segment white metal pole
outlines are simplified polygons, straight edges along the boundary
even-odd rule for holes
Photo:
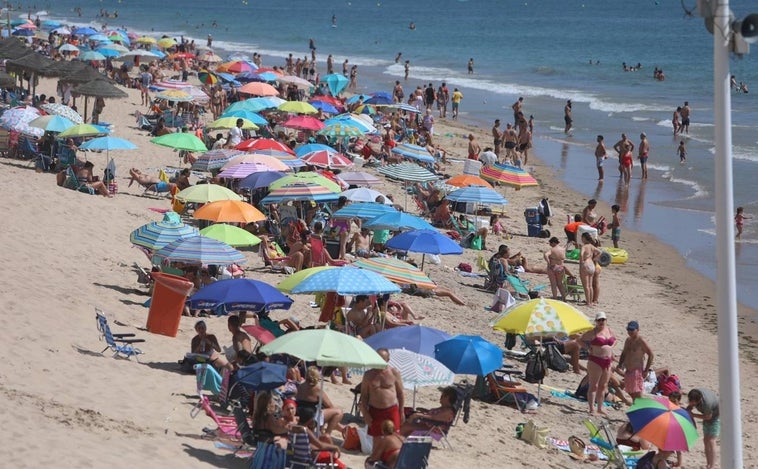
[[[717,234],[716,240],[717,272],[718,339],[720,412],[723,425],[720,438],[721,456],[720,467],[738,469],[743,468],[738,342],[734,234],[733,216],[734,212],[733,191],[730,77],[729,62],[731,35],[729,0],[715,0],[717,4],[714,13],[714,75],[715,183],[715,199]]]

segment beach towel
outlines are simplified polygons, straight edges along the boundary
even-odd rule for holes
[[[211,366],[208,366],[204,374],[202,374],[203,380],[201,384],[203,389],[211,392],[215,395],[217,395],[221,392],[222,379],[221,375]],[[196,373],[204,364],[197,364],[193,367]],[[200,376],[197,377],[200,379]]]

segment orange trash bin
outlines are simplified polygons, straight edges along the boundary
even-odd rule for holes
[[[147,320],[147,330],[152,333],[176,337],[186,299],[193,287],[193,283],[182,277],[153,271],[152,276],[155,280],[154,288]]]

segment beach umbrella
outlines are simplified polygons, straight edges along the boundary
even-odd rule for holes
[[[295,85],[298,89],[308,90],[315,87],[315,85],[307,80],[297,76],[291,75],[284,76],[278,77],[275,79],[281,83]]]
[[[332,104],[327,102],[315,100],[311,100],[310,103],[313,107],[320,111],[324,113],[331,114],[337,114],[341,111]]]
[[[186,132],[180,132],[178,133],[172,133],[153,138],[150,141],[155,144],[179,150],[184,150],[192,152],[207,152],[208,150],[203,141],[193,134]]]
[[[170,60],[181,59],[193,59],[196,57],[194,54],[187,52],[177,52],[169,54],[169,58]]]
[[[321,80],[322,82],[326,83],[329,89],[332,96],[336,96],[340,94],[347,86],[349,82],[347,78],[344,75],[335,73],[324,76]]]
[[[23,126],[28,127],[28,124],[40,116],[39,110],[31,106],[18,106],[4,111],[0,117],[0,126],[6,129],[14,130]],[[38,128],[33,128],[34,132],[40,136],[45,132]]]
[[[277,158],[267,155],[255,153],[244,154],[233,157],[230,161],[223,165],[221,169],[227,169],[238,164],[253,163],[263,164],[272,170],[286,172],[291,171],[290,167]]]
[[[417,288],[433,290],[438,286],[422,271],[412,265],[394,258],[375,257],[373,258],[364,258],[358,259],[352,263],[353,266],[372,271],[378,273],[394,283],[403,284],[416,285]]]
[[[77,60],[88,61],[104,61],[107,57],[99,52],[90,50],[80,53],[76,58]]]
[[[341,192],[341,188],[338,184],[322,175],[314,172],[301,172],[290,175],[288,175],[273,182],[269,187],[272,189],[278,189],[288,185],[299,184],[316,184],[322,186],[335,193]]]
[[[491,184],[483,179],[477,176],[465,174],[460,174],[462,175],[457,175],[445,181],[445,184],[461,188],[471,186],[480,186],[490,188],[492,188]]]
[[[413,113],[420,113],[421,111],[417,108],[406,103],[393,103],[395,104],[390,104],[386,105],[386,107],[402,111]]]
[[[58,136],[60,138],[66,138],[70,137],[74,138],[79,137],[85,137],[98,136],[103,135],[108,133],[104,127],[87,124],[77,124],[61,132]]]
[[[135,40],[136,43],[141,44],[157,44],[157,40],[155,38],[147,36],[141,36]]]
[[[380,204],[373,202],[364,202],[362,203],[352,203],[338,210],[332,214],[332,217],[338,219],[347,219],[358,218],[364,220],[370,220],[387,213],[398,213],[396,209],[389,205],[385,204]]]
[[[313,117],[307,116],[295,116],[290,118],[286,121],[280,125],[284,127],[302,130],[317,131],[323,128],[324,126],[323,122]]]
[[[223,242],[233,247],[250,246],[255,246],[261,243],[261,239],[244,229],[231,225],[223,223],[216,223],[199,231],[201,235]]]
[[[204,203],[223,200],[241,200],[242,197],[230,190],[222,186],[215,184],[198,184],[189,187],[176,194],[176,198],[183,202]]]
[[[394,179],[411,182],[424,182],[433,181],[440,178],[436,175],[416,164],[412,163],[402,163],[400,164],[384,166],[378,169],[378,172]]]
[[[80,50],[78,47],[72,44],[68,43],[62,45],[58,48],[59,52],[79,52]]]
[[[160,39],[156,42],[158,46],[164,49],[168,49],[177,45],[177,43],[173,38],[165,37]]]
[[[88,43],[90,41],[99,43],[103,43],[103,42],[107,43],[111,42],[109,38],[109,37],[104,34],[100,33],[95,33],[97,34],[90,35],[87,39]]]
[[[281,187],[271,190],[268,195],[261,200],[262,204],[280,203],[284,201],[300,201],[311,200],[317,202],[335,201],[339,198],[339,194],[321,185],[313,183],[305,184],[294,184]]]
[[[281,364],[262,361],[241,368],[235,373],[236,383],[238,383],[248,390],[254,392],[271,391],[287,383],[287,366]]]
[[[216,70],[219,71],[233,73],[254,72],[259,68],[253,62],[246,60],[237,60],[223,63],[217,66]]]
[[[266,220],[266,216],[255,207],[249,203],[239,200],[220,200],[208,203],[197,209],[193,214],[193,218],[212,221],[216,223],[224,222],[229,223],[251,223]]]
[[[230,112],[229,107],[224,113],[219,116],[222,117],[238,117],[246,119],[258,125],[267,125],[268,121],[262,116],[255,112],[243,109],[231,110]]]
[[[277,74],[270,72],[258,70],[258,71],[254,72],[257,77],[264,82],[272,82],[276,81],[279,77]]]
[[[530,174],[526,171],[517,167],[495,163],[495,164],[482,167],[480,171],[481,177],[488,180],[505,184],[519,189],[523,187],[539,186],[538,181]]]
[[[341,295],[380,294],[401,292],[399,288],[381,275],[367,270],[350,267],[342,267],[318,272],[305,279],[292,289],[292,293],[302,293],[335,292]]]
[[[451,201],[456,202],[468,202],[486,205],[502,205],[507,204],[507,200],[495,190],[479,186],[468,186],[470,187],[461,188],[447,194],[446,198]]]
[[[293,301],[271,285],[258,280],[243,278],[239,279],[231,279],[219,280],[203,287],[186,300],[191,309],[200,309],[213,310],[220,315],[236,311],[258,311],[276,309],[289,309]]]
[[[51,32],[54,32],[62,36],[68,36],[72,34],[72,31],[68,28],[64,26],[61,26],[56,28]]]
[[[627,412],[628,417],[635,434],[641,438],[654,444],[657,448],[667,451],[687,451],[692,448],[698,437],[697,431],[693,420],[688,410],[683,408],[672,402],[665,396],[637,397]]]
[[[189,92],[179,89],[168,89],[162,91],[155,95],[156,98],[163,99],[170,101],[181,102],[190,102],[194,100],[194,98]]]
[[[327,145],[318,143],[308,143],[295,148],[294,151],[296,156],[301,157],[306,154],[310,153],[314,151],[328,151],[333,153],[337,153],[337,150]]]
[[[245,325],[241,325],[241,328],[245,331],[252,337],[256,339],[260,344],[264,345],[276,339],[276,337],[268,330],[259,325],[253,325],[247,324]],[[267,363],[265,362],[258,362],[261,363]]]
[[[306,102],[302,101],[286,101],[278,106],[278,110],[285,112],[296,114],[314,114],[318,113],[318,110],[310,104]]]
[[[75,125],[74,123],[63,117],[55,115],[47,115],[45,116],[38,117],[29,122],[29,126],[39,128],[49,132],[61,132]]]
[[[318,131],[318,134],[329,137],[361,137],[364,133],[361,129],[353,125],[345,123],[334,123],[330,124]]]
[[[403,349],[434,358],[435,352],[435,346],[439,343],[451,338],[451,336],[445,332],[434,328],[418,325],[412,325],[396,328],[388,329],[373,335],[365,339],[365,343],[376,350],[380,348],[393,349]]]
[[[256,82],[250,82],[240,87],[238,91],[241,93],[246,94],[258,96],[278,96],[279,94],[278,90],[272,86],[266,83]]]
[[[180,239],[173,242],[161,248],[155,252],[153,258],[159,261],[179,262],[189,264],[219,265],[242,264],[248,262],[243,254],[230,246],[217,240],[200,235],[198,236]]]
[[[117,59],[128,60],[133,60],[137,57],[144,58],[150,60],[160,58],[158,54],[153,51],[151,51],[140,49],[135,49],[127,52],[122,53]]]
[[[520,302],[502,312],[499,316],[492,320],[490,324],[494,330],[515,334],[522,334],[530,337],[539,336],[551,336],[560,335],[567,336],[584,332],[592,329],[593,325],[582,312],[567,303],[557,300],[539,298],[524,302]]]
[[[223,58],[219,56],[211,51],[207,51],[196,58],[200,61],[211,63],[219,63],[223,62]]]
[[[243,101],[239,101],[228,106],[225,110],[225,112],[240,110],[245,110],[253,112],[257,112],[269,109],[273,109],[276,108],[286,100],[274,96],[265,97],[251,98]]]
[[[138,147],[129,141],[121,138],[110,136],[104,136],[91,139],[83,143],[79,148],[86,150],[100,151],[104,150],[108,152],[112,150],[134,150]]]
[[[259,172],[266,172],[272,170],[269,166],[258,163],[243,163],[231,166],[221,171],[218,175],[218,177],[236,179],[242,179],[252,174]]]
[[[215,150],[210,150],[199,155],[191,167],[192,170],[201,171],[209,171],[221,168],[225,164],[230,161],[236,156],[244,154],[241,151],[232,149],[219,149]]]
[[[364,115],[345,113],[333,117],[323,122],[328,126],[334,124],[341,124],[355,127],[362,131],[364,134],[369,133],[376,133],[377,129],[374,127],[370,117]]]
[[[95,52],[100,54],[106,58],[111,57],[109,58],[114,58],[120,56],[122,52],[113,48],[111,46],[107,47],[102,47],[95,50]],[[111,45],[115,47],[115,44]]]
[[[256,124],[249,120],[245,118],[239,117],[220,117],[206,126],[207,129],[229,129],[233,128],[237,126],[237,120],[240,119],[242,120],[242,129],[247,130],[257,130],[260,128]]]
[[[376,92],[371,94],[368,98],[364,100],[364,104],[385,105],[394,104],[394,100],[392,96],[388,93],[384,92]]]
[[[168,212],[164,217],[162,221],[148,223],[132,231],[130,235],[130,242],[135,245],[143,247],[152,251],[155,251],[179,239],[197,236],[200,234],[197,229],[183,223],[176,213],[172,212]]]
[[[75,29],[70,32],[74,35],[81,36],[90,36],[98,33],[98,31],[91,27],[86,26],[88,27],[80,27]]]
[[[297,285],[310,276],[323,270],[338,268],[334,266],[325,265],[323,266],[312,267],[298,271],[290,275],[276,285],[277,289],[286,293],[292,293],[292,289]]]
[[[320,366],[349,367],[373,369],[381,369],[386,368],[387,364],[377,352],[360,340],[343,333],[327,329],[312,329],[295,331],[281,336],[270,343],[261,347],[261,351],[269,356],[275,354],[287,354],[308,362],[314,362]]]
[[[434,163],[434,158],[426,148],[416,145],[405,143],[401,143],[392,149],[392,153],[398,154],[404,157],[427,163]]]
[[[280,152],[286,153],[292,156],[295,156],[295,152],[285,144],[276,140],[268,138],[252,138],[242,142],[235,147],[236,149],[252,153],[261,151],[262,150],[274,150]]]
[[[363,172],[343,172],[337,177],[349,185],[361,186],[366,185],[374,185],[383,183],[381,180],[372,174]],[[391,201],[385,196],[386,203],[391,203]],[[352,189],[350,190],[358,190],[362,188]]]
[[[392,205],[392,203],[382,192],[367,188],[356,188],[347,190],[341,193],[351,202],[361,202],[374,203],[378,197],[383,197],[385,200],[385,205]],[[343,176],[352,175],[353,173],[342,173],[338,176],[344,180]],[[365,173],[354,173],[356,174],[367,174]],[[349,206],[345,208],[351,207]]]
[[[397,231],[420,230],[436,230],[433,226],[425,220],[417,216],[402,212],[393,212],[381,215],[362,224],[362,227],[374,230],[388,230]]]
[[[442,363],[431,357],[408,350],[399,348],[389,350],[389,354],[390,358],[388,364],[398,370],[402,378],[404,389],[413,390],[413,406],[415,409],[415,402],[416,392],[418,387],[436,386],[444,386],[451,385],[454,380],[454,373]]]
[[[21,28],[17,28],[12,31],[12,35],[15,36],[30,37],[35,35],[35,31],[33,29]]]
[[[435,347],[435,358],[453,372],[457,374],[466,374],[484,376],[502,367],[503,363],[503,352],[497,345],[493,344],[478,336],[468,335],[457,335],[449,339],[439,343]]]
[[[463,249],[460,245],[441,233],[435,229],[430,230],[413,230],[402,233],[389,239],[386,244],[387,248],[410,252],[418,252],[422,253],[422,262],[421,269],[423,270],[425,259],[425,254],[445,255],[452,254],[463,254]]]
[[[42,22],[42,23],[43,28],[53,29],[58,28],[63,25],[62,24],[62,23],[58,21],[52,20],[46,20]]]
[[[377,111],[375,106],[366,104],[364,104],[359,106],[353,111],[357,114],[364,115],[372,115],[376,114]]]
[[[349,168],[349,167],[353,166],[353,162],[341,153],[336,153],[323,150],[316,150],[318,151],[311,152],[304,155],[301,158],[306,164],[322,168],[339,169]]]
[[[285,173],[277,171],[268,171],[264,172],[260,172],[251,174],[240,181],[239,186],[240,189],[256,190],[262,188],[267,187],[276,180],[280,179],[286,175]]]
[[[75,124],[80,124],[84,123],[82,116],[78,112],[74,110],[70,107],[60,103],[50,103],[41,105],[40,108],[45,111],[49,114],[54,114],[65,118],[69,120]]]

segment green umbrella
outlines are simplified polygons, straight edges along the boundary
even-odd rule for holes
[[[80,124],[70,127],[62,132],[58,136],[59,138],[76,137],[80,137],[97,136],[107,134],[107,132],[102,129],[90,124]]]
[[[262,352],[269,356],[275,354],[288,354],[308,362],[315,362],[320,366],[350,367],[371,369],[380,368],[386,368],[387,364],[377,352],[364,342],[346,334],[328,329],[312,329],[296,331],[286,334],[260,348]]]
[[[341,187],[335,182],[318,173],[312,172],[302,172],[290,175],[289,175],[279,179],[270,184],[269,187],[272,190],[281,188],[288,185],[299,184],[316,184],[327,188],[332,192],[337,193],[341,192]]]
[[[276,288],[285,293],[291,293],[292,289],[297,285],[310,276],[320,271],[330,269],[337,268],[334,266],[319,266],[301,270],[289,276],[285,279],[277,284]]]
[[[237,119],[241,119],[243,123],[242,129],[249,130],[258,130],[259,128],[256,124],[246,118],[229,116],[227,117],[222,117],[214,121],[206,126],[206,128],[211,129],[230,129],[236,127]]]
[[[283,111],[290,113],[301,114],[314,114],[319,113],[317,109],[309,103],[301,101],[287,101],[278,106],[278,110]]]
[[[218,224],[214,224],[201,230],[200,234],[207,237],[221,241],[233,247],[244,246],[251,246],[258,245],[262,240],[246,230],[229,224],[220,223]]]
[[[214,184],[197,184],[183,190],[176,194],[176,198],[183,202],[206,203],[221,200],[242,200],[242,197],[225,187]]]
[[[193,134],[189,133],[181,132],[179,133],[172,133],[157,137],[150,140],[152,143],[171,148],[195,152],[206,152],[208,150],[204,143],[197,137]]]

